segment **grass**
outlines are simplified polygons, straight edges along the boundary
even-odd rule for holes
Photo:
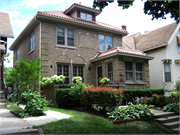
[[[19,114],[23,112],[23,109],[15,104],[8,104],[7,102],[7,109],[11,111],[13,111]]]
[[[41,127],[45,135],[46,134],[172,134],[174,133],[170,130],[164,127],[155,121],[154,120],[146,121],[137,121],[126,123],[118,124],[114,124],[110,121],[106,119],[99,116],[93,115],[88,113],[71,110],[56,108],[50,107],[48,107],[45,109],[59,112],[73,116],[69,119],[65,119],[39,126],[34,126],[34,128],[36,128]]]

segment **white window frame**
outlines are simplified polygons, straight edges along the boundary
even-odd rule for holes
[[[58,63],[56,64],[56,75],[58,75],[58,65],[62,65],[62,73],[63,73],[63,69],[64,67],[63,66],[65,65],[68,66],[68,72],[69,72],[69,76],[68,77],[69,78],[69,84],[71,84],[71,72],[70,71],[71,71],[70,68],[72,66],[70,64],[62,64],[62,63]],[[66,75],[65,77],[67,77]],[[63,74],[62,75],[63,75]]]
[[[80,18],[87,21],[93,21],[92,20],[92,16],[93,17],[92,14],[90,14],[84,12],[80,12]],[[90,20],[88,19],[88,15],[90,15],[91,17],[91,19]],[[85,14],[83,16],[86,18],[82,18],[82,14]]]
[[[56,44],[59,45],[67,46],[71,47],[75,47],[75,30],[71,28],[67,28],[59,26],[57,26],[56,31]],[[58,44],[58,35],[59,37],[58,32],[58,28],[60,28],[64,29],[64,36],[60,36],[60,37],[64,37],[64,44]],[[74,37],[68,37],[68,30],[73,30],[74,32]],[[74,40],[74,45],[68,45],[68,38],[73,38]]]
[[[29,52],[35,49],[35,32],[33,32],[30,36],[30,41]],[[34,39],[33,41],[33,37],[34,35]],[[33,43],[34,41],[34,45],[33,47]],[[32,42],[31,40],[32,38]]]
[[[134,65],[133,67],[133,62],[127,62],[127,61],[123,64],[125,64],[125,81],[130,82],[134,82],[134,67],[133,69]],[[126,70],[126,63],[132,63],[132,71],[128,70]],[[132,72],[132,80],[127,80],[126,75],[127,72]]]
[[[106,69],[107,73],[106,71],[107,75],[107,78],[110,79],[110,82],[113,82],[113,66],[113,62],[110,62],[106,63]],[[110,64],[112,64],[112,71],[108,71],[108,64],[112,63]],[[108,73],[111,73],[112,75],[111,74],[112,79],[108,77]]]
[[[111,37],[112,41],[112,46],[111,50],[113,47],[113,37],[111,36],[100,34],[98,34],[98,43],[100,43],[99,40],[99,35],[105,36],[104,37],[104,48],[105,46],[104,50],[100,50],[100,44],[99,46],[99,50],[102,51],[107,51],[107,42],[106,37]]]
[[[143,63],[135,63],[135,67],[136,77],[136,81],[144,82],[144,74]],[[136,68],[136,64],[141,64],[142,66],[142,71],[137,71]],[[142,73],[142,80],[137,80],[137,73]]]
[[[77,66],[77,72],[78,72],[78,67],[81,66],[83,67],[83,78],[82,78],[84,81],[83,81],[85,84],[85,67],[84,65],[74,65],[72,67],[72,77],[77,77],[75,76],[74,75],[74,69],[73,71],[74,67],[75,66]],[[77,73],[77,74],[78,74],[78,73]]]

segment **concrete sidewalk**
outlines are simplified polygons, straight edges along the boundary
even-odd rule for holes
[[[51,111],[50,110],[46,111],[45,112],[46,115],[37,117],[19,118],[14,115],[6,108],[1,106],[0,111],[0,135],[5,134],[20,133],[21,131],[23,132],[30,131],[34,131],[38,129],[32,129],[30,128],[34,125],[37,125],[35,126],[46,124],[51,122],[56,121],[63,119],[67,119],[71,117],[70,115],[67,115],[59,112]]]

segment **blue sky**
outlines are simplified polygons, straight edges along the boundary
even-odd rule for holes
[[[64,10],[68,8],[72,4],[81,2],[83,6],[84,5],[92,7],[93,3],[93,0],[0,0],[0,12],[8,12],[10,16],[10,19],[14,35],[14,39],[8,39],[8,48],[10,47],[13,42],[17,37],[20,33],[26,26],[29,22],[35,15],[38,11],[47,11],[60,10]],[[131,34],[138,32],[144,33],[144,31],[149,30],[151,31],[175,22],[172,18],[171,20],[169,15],[166,16],[166,20],[156,19],[152,21],[151,19],[152,17],[148,15],[145,15],[143,11],[144,3],[144,2],[140,0],[136,0],[133,5],[133,6],[128,9],[122,10],[122,7],[118,7],[117,1],[104,8],[101,14],[97,16],[97,20],[117,27],[121,27],[122,25],[123,24],[127,26],[127,31]],[[5,66],[12,66],[12,62],[8,64],[6,63],[5,62]],[[11,53],[10,57],[12,60],[13,53],[8,50]]]

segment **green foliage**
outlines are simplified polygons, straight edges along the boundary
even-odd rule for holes
[[[107,109],[108,107],[111,111],[112,109],[113,111],[114,107],[119,106],[122,102],[122,96],[123,91],[120,89],[116,89],[105,87],[91,87],[87,88],[83,88],[82,95],[82,103],[83,103],[85,108],[89,110],[91,110],[95,104],[96,107],[100,106],[102,107],[98,109],[103,113],[107,111],[106,107]]]
[[[155,114],[151,113],[152,112],[148,109],[147,105],[143,105],[139,104],[140,105],[131,105],[127,107],[123,107],[119,108],[112,112],[108,112],[107,114],[108,114],[110,119],[114,121],[119,120],[125,120],[135,118],[140,118],[149,119]]]
[[[155,17],[157,19],[159,18],[166,19],[165,15],[170,14],[171,16],[169,17],[174,18],[174,20],[177,22],[179,22],[179,2],[177,1],[168,0],[160,1],[152,1],[146,0],[148,1],[144,2],[144,9],[143,9],[145,14],[150,15],[152,15],[152,19],[153,21]],[[93,6],[94,8],[99,7],[100,10],[102,11],[103,8],[107,6],[108,6],[108,4],[113,2],[115,1],[104,1],[94,0]],[[123,9],[127,9],[133,5],[134,0],[130,0],[128,1],[116,1],[118,2],[118,6],[122,7]]]
[[[57,107],[56,101],[51,99],[52,100],[48,100],[46,106],[49,107]]]
[[[8,63],[10,62],[9,58],[7,58],[11,55],[10,54],[9,52],[5,54],[4,57],[4,61]]]
[[[107,77],[101,78],[100,76],[99,80],[99,84],[100,82],[101,86],[104,86],[105,84],[110,82],[110,79],[106,78]]]
[[[25,92],[21,93],[18,99],[18,100],[17,104],[21,104],[25,105],[25,107],[22,114],[20,114],[24,117],[31,116],[39,116],[44,115],[43,108],[46,106],[47,100],[40,95],[40,92],[36,91],[33,92],[28,88],[27,87],[28,91],[23,91]]]
[[[49,78],[50,77],[44,77],[40,83],[42,86],[47,86],[56,84],[60,84],[64,83],[65,79],[65,76],[61,75],[59,76],[55,75]]]
[[[180,102],[176,102],[176,103],[167,104],[167,106],[164,106],[163,111],[168,112],[174,112],[179,115],[180,103]]]
[[[74,77],[72,80],[74,83],[73,82],[71,88],[64,89],[60,89],[56,90],[56,101],[59,107],[62,108],[71,108],[78,107],[82,106],[82,91],[83,87],[89,87],[93,85],[83,83],[82,81],[81,83],[82,78],[78,77]]]
[[[4,67],[4,77],[5,83],[9,85],[13,85],[15,82],[13,74],[13,68],[11,67]]]
[[[176,79],[175,86],[174,85],[175,89],[180,91],[180,76],[177,81]]]
[[[16,93],[20,92],[18,91],[23,92],[25,89],[26,91],[27,84],[28,86],[31,90],[35,90],[35,87],[38,83],[39,85],[39,80],[41,79],[41,75],[40,74],[42,67],[40,66],[41,62],[41,59],[39,58],[35,59],[37,60],[33,59],[31,62],[31,60],[21,59],[18,61],[15,60],[14,62],[15,68],[13,68],[11,73],[10,75],[13,79],[13,82],[14,80],[16,86],[21,86],[17,89]]]
[[[136,97],[140,97],[138,98],[143,97],[151,97],[153,94],[164,95],[164,91],[165,93],[164,89],[124,89],[124,92],[125,96],[123,98],[123,104],[126,104],[128,102],[132,102],[134,101]]]
[[[23,113],[23,109],[15,104],[8,104],[7,102],[7,109],[11,111],[13,111],[19,114],[22,113]]]

